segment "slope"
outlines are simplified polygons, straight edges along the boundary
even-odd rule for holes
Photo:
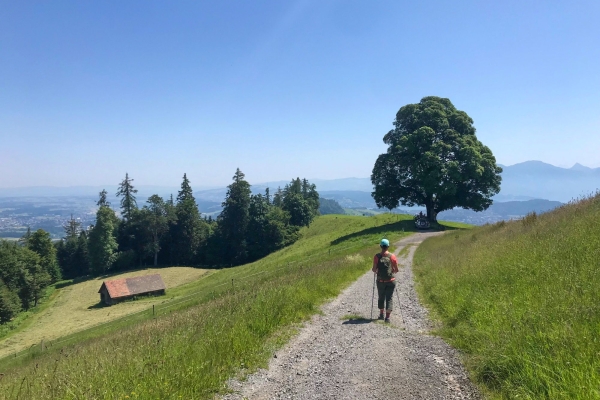
[[[193,281],[206,274],[207,270],[198,269],[187,267],[171,267],[160,269],[149,269],[125,273],[104,278],[97,278],[70,285],[57,289],[59,293],[52,296],[51,304],[25,322],[26,326],[9,336],[0,340],[0,358],[40,343],[43,340],[50,341],[78,331],[147,309],[154,304],[161,303],[173,296],[172,289]],[[105,279],[116,279],[134,276],[148,275],[160,272],[169,294],[165,297],[151,297],[142,301],[131,301],[118,304],[109,308],[99,304],[99,297],[98,290]]]
[[[145,398],[209,398],[225,389],[226,380],[239,371],[251,371],[264,365],[273,349],[281,345],[293,332],[293,327],[316,312],[321,303],[338,294],[340,290],[361,275],[370,266],[358,257],[345,257],[354,254],[371,255],[377,247],[378,240],[384,235],[395,241],[412,230],[412,220],[396,215],[387,214],[371,218],[344,216],[320,216],[311,227],[303,230],[301,239],[293,245],[254,263],[213,273],[195,284],[195,292],[177,306],[157,310],[158,319],[147,313],[147,320],[129,326],[121,321],[112,331],[105,327],[101,335],[82,335],[80,339],[93,337],[67,347],[52,347],[43,354],[35,354],[17,363],[1,359],[5,375],[0,382],[0,392],[7,398],[23,397],[30,398],[121,398],[125,396]]]
[[[597,298],[600,287],[599,259],[600,255],[600,194],[565,206],[540,216],[531,214],[521,220],[487,226],[467,231],[452,233],[428,240],[418,249],[415,261],[421,294],[443,323],[440,334],[469,355],[467,364],[476,380],[495,398],[600,398],[600,339],[596,336],[600,325],[600,304]]]

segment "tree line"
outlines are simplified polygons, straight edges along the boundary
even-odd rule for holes
[[[138,205],[134,180],[126,173],[116,192],[119,203],[119,216],[107,199],[108,193],[104,190],[99,193],[95,225],[84,227],[72,217],[64,226],[64,238],[53,244],[48,233],[40,229],[33,233],[29,232],[18,242],[1,241],[0,246],[0,323],[8,321],[18,312],[35,306],[48,285],[62,279],[71,279],[89,275],[96,276],[146,265],[200,265],[219,268],[238,265],[256,260],[296,241],[301,227],[308,226],[319,213],[319,195],[314,184],[305,179],[295,178],[283,188],[279,188],[272,194],[268,188],[264,193],[253,195],[243,173],[237,168],[222,205],[223,210],[216,219],[203,217],[199,211],[190,182],[185,173],[177,196],[165,199],[158,195],[151,195],[143,205]]]

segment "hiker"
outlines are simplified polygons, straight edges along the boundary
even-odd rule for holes
[[[385,311],[385,322],[390,323],[390,315],[393,309],[393,295],[396,284],[394,274],[398,272],[398,269],[396,256],[388,251],[389,247],[389,241],[386,239],[382,239],[380,243],[381,252],[374,255],[372,271],[377,275],[378,305],[380,312],[378,319],[380,320],[384,320],[384,309]]]

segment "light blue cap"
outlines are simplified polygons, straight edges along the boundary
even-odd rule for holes
[[[380,247],[381,246],[389,247],[389,240],[387,239],[382,239],[380,243]]]

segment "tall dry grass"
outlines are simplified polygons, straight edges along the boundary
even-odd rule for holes
[[[564,399],[600,399],[600,314],[600,194],[568,204],[543,215],[530,214],[521,220],[494,224],[467,231],[448,233],[442,237],[429,239],[416,251],[415,270],[421,296],[443,323],[439,333],[466,354],[467,365],[474,378],[491,398]]]

